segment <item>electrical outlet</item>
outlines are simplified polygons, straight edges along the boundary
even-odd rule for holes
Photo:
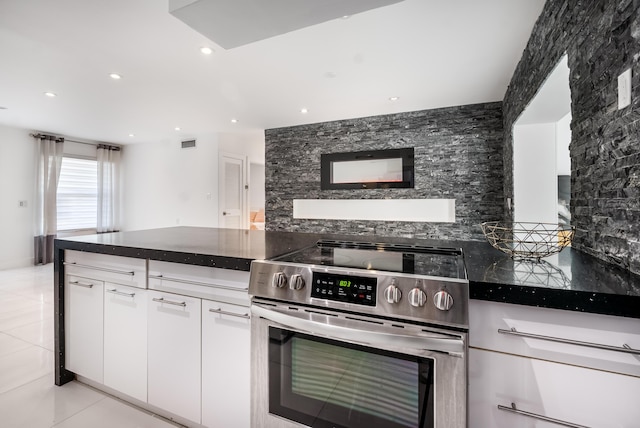
[[[19,201],[19,207],[24,208],[28,207],[27,206],[27,202],[26,200],[23,200]]]
[[[630,105],[631,103],[631,67],[618,76],[618,108],[619,110]]]

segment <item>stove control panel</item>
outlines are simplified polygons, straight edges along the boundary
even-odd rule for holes
[[[291,263],[279,263],[268,261],[253,261],[251,268],[249,294],[257,297],[321,307],[327,309],[332,308],[366,314],[418,321],[426,321],[464,328],[468,328],[468,305],[469,293],[467,280],[441,278],[416,275],[348,268],[303,265]]]
[[[376,306],[377,284],[377,278],[373,277],[363,277],[359,276],[334,274],[323,272],[312,272],[311,298],[320,298],[334,301],[371,306]]]

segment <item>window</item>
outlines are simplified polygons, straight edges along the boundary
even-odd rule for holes
[[[95,229],[97,225],[97,160],[68,157],[63,157],[57,192],[57,231],[67,231],[85,229]]]

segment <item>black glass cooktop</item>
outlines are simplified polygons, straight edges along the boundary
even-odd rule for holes
[[[450,248],[417,246],[398,244],[321,240],[316,245],[273,259],[279,261],[310,265],[319,265],[404,273],[436,277],[467,279],[466,271],[464,265],[462,250],[457,248]]]

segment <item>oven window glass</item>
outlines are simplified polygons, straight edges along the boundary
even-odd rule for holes
[[[433,361],[317,337],[270,327],[269,358],[269,407],[271,413],[312,427],[359,428],[403,428],[410,427],[425,428],[433,426],[433,403],[432,399],[433,381]]]

